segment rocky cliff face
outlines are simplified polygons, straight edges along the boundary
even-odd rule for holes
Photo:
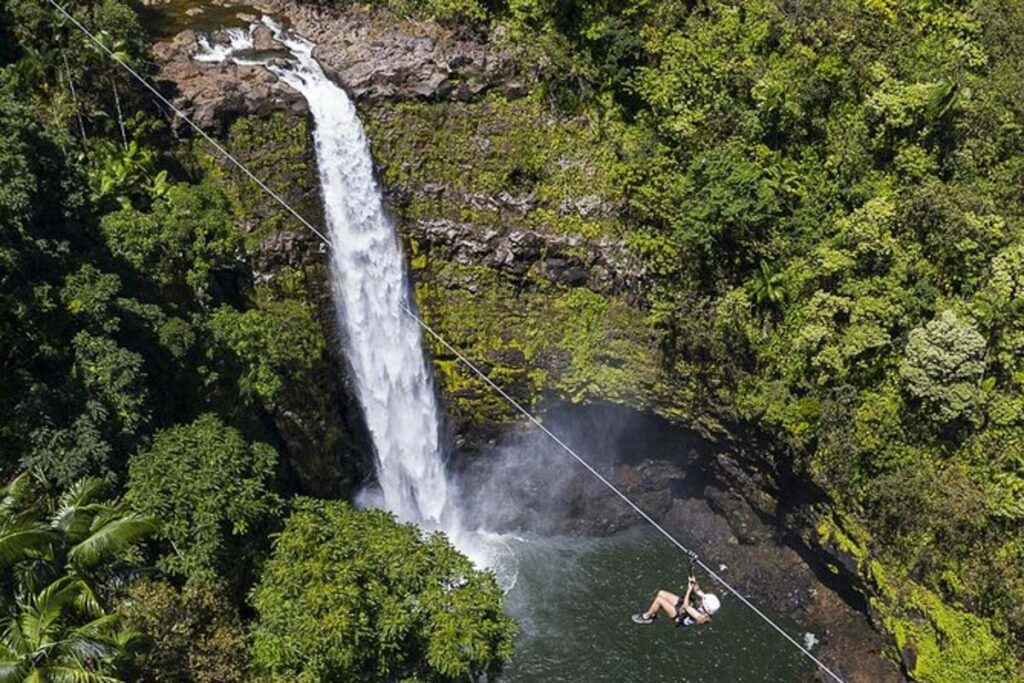
[[[708,445],[689,462],[619,463],[612,477],[660,516],[679,524],[701,524],[729,565],[750,565],[741,574],[745,587],[775,586],[757,595],[830,636],[825,658],[842,662],[849,680],[896,680],[895,669],[876,655],[883,645],[862,619],[811,571],[797,547],[815,562],[841,567],[841,550],[821,546],[816,557],[800,536],[811,539],[813,492],[800,492],[762,457],[746,456],[749,440],[717,410],[699,363],[665,365],[659,351],[660,330],[646,303],[647,277],[618,230],[624,199],[615,171],[616,151],[608,146],[596,121],[555,118],[530,86],[514,55],[475,37],[458,36],[440,26],[402,21],[356,8],[337,16],[273,1],[264,8],[286,17],[300,33],[318,42],[317,57],[358,102],[393,213],[406,242],[419,306],[426,319],[524,405],[540,408],[560,402],[621,404],[689,428]],[[293,137],[296,120],[305,124],[305,103],[262,68],[194,63],[197,35],[187,31],[153,50],[163,64],[157,79],[182,109],[248,152],[261,174],[312,162],[307,138],[305,148]],[[257,271],[268,280],[299,277],[306,295],[318,300],[328,334],[332,326],[320,245],[268,204],[257,203],[242,210]],[[430,349],[457,446],[486,454],[489,442],[519,417],[441,346]],[[609,497],[582,484],[577,497],[595,524],[583,531],[602,533],[634,522]],[[310,478],[331,456],[314,442],[330,431],[293,415],[282,429],[317,453],[296,466]],[[321,222],[314,190],[283,175],[275,186]],[[276,49],[268,33],[258,33],[257,49]],[[259,195],[236,178],[240,198]],[[310,389],[341,397],[344,387]],[[684,465],[699,467],[703,475],[688,475]],[[793,547],[779,550],[782,537]]]
[[[475,225],[438,218],[410,221],[403,232],[434,258],[466,266],[483,265],[500,273],[512,281],[525,282],[532,276],[540,277],[556,285],[570,287],[585,287],[597,293],[612,295],[623,294],[637,305],[643,305],[643,271],[622,244],[609,239],[590,242],[578,235],[550,235],[533,230],[515,227],[491,228],[482,231]],[[488,201],[505,202],[507,197],[499,196]]]
[[[522,97],[528,89],[511,52],[494,49],[489,43],[460,36],[435,24],[396,20],[389,15],[353,6],[342,13],[332,13],[320,8],[273,0],[258,5],[269,15],[287,18],[291,28],[317,44],[315,54],[329,75],[344,86],[354,99],[363,103],[408,101],[472,101],[488,91],[497,90],[509,97]],[[170,41],[158,43],[153,51],[161,67],[157,79],[168,91],[175,104],[204,128],[223,131],[226,124],[240,115],[265,115],[279,110],[299,115],[307,109],[304,100],[261,67],[198,63],[189,58],[199,50],[196,33],[187,29]],[[271,54],[280,49],[269,28],[261,27],[254,32],[253,51]],[[259,18],[247,7],[236,15],[245,23]],[[226,33],[214,30],[208,37],[212,43],[227,42]]]

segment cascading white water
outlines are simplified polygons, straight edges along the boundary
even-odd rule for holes
[[[265,18],[276,39],[293,53],[287,67],[259,60],[307,99],[314,121],[314,137],[326,220],[332,247],[332,285],[339,322],[345,338],[346,355],[377,454],[379,483],[384,506],[402,519],[446,531],[454,538],[460,535],[460,522],[446,475],[439,440],[439,415],[430,374],[422,351],[420,329],[402,309],[411,305],[401,248],[382,201],[368,145],[354,106],[344,91],[328,79],[312,54],[314,44],[289,34]],[[229,31],[231,47],[204,42],[199,61],[221,61],[230,58],[239,63],[257,63],[242,52],[252,48],[252,39],[246,31]]]

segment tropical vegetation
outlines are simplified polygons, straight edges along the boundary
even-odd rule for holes
[[[274,584],[300,586],[311,578],[282,558],[295,544],[340,550],[330,567],[340,577],[366,568],[355,534],[378,533],[412,580],[392,586],[389,600],[417,600],[448,587],[452,596],[429,604],[402,633],[422,636],[388,641],[358,662],[359,671],[403,671],[440,682],[497,673],[509,654],[514,632],[491,575],[476,570],[441,536],[425,538],[387,515],[323,506],[351,522],[324,540],[322,530],[299,524],[317,505],[297,493],[349,495],[368,474],[366,447],[348,427],[336,373],[336,359],[327,352],[333,318],[308,282],[323,282],[323,264],[299,264],[260,278],[255,245],[278,224],[250,219],[254,191],[223,172],[204,150],[179,137],[152,102],[103,51],[47,4],[2,0],[0,9],[0,457],[0,559],[0,680],[105,683],[120,681],[235,681],[286,677],[316,663],[277,662],[267,653],[287,611],[304,608],[302,600],[283,601],[277,613],[259,600]],[[62,3],[123,61],[148,74],[148,38],[133,7],[120,0],[74,0]],[[330,607],[376,619],[381,607],[353,594]],[[337,631],[308,628],[304,643],[312,652],[332,650]],[[233,142],[238,153],[261,134],[261,122],[239,123]],[[471,650],[446,650],[450,628],[474,622],[464,635]],[[306,127],[298,127],[298,141],[306,145]],[[364,631],[340,629],[352,640]]]
[[[437,21],[454,34],[484,38],[515,56],[530,94],[514,101],[493,92],[471,102],[381,103],[366,116],[386,185],[406,188],[441,182],[468,198],[507,191],[538,198],[525,226],[617,242],[643,267],[643,291],[612,295],[414,254],[424,311],[504,386],[528,404],[548,390],[562,398],[627,402],[702,429],[753,438],[761,466],[800,493],[808,547],[851,559],[850,577],[909,676],[922,681],[1019,680],[1024,653],[1024,164],[1024,4],[991,0],[375,0],[364,4],[393,17]],[[360,435],[344,421],[342,390],[325,380],[335,370],[321,264],[261,262],[258,245],[286,223],[251,186],[186,137],[85,37],[44,3],[0,0],[0,473],[8,483],[0,503],[0,678],[7,680],[237,680],[251,678],[464,680],[498,672],[514,635],[490,576],[475,571],[439,537],[423,537],[388,516],[306,496],[349,496],[370,473]],[[225,142],[278,188],[311,194],[306,123],[244,117],[224,130]],[[71,0],[65,4],[126,62],[147,70],[149,40],[132,7],[122,0]],[[506,407],[461,375],[443,348],[434,361],[453,412],[476,427],[507,416]],[[507,218],[470,200],[449,203],[395,194],[398,217],[498,225]],[[595,217],[561,208],[583,194],[615,209]],[[431,277],[473,281],[473,290],[432,285]],[[490,152],[474,144],[485,135],[498,142]]]

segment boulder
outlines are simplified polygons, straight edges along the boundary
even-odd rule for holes
[[[253,49],[257,51],[270,51],[280,49],[283,47],[274,39],[272,31],[267,27],[262,25],[255,28],[252,35],[253,41]]]

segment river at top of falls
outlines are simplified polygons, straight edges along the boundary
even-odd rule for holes
[[[411,305],[401,247],[393,225],[384,206],[368,145],[354,105],[344,91],[327,77],[313,56],[314,45],[265,18],[276,39],[292,53],[288,62],[260,60],[250,52],[253,46],[251,32],[235,28],[227,32],[231,44],[213,44],[201,37],[202,51],[195,57],[199,61],[262,64],[306,98],[313,118],[315,149],[331,251],[332,290],[347,361],[376,452],[381,504],[401,519],[448,532],[454,541],[462,533],[453,487],[446,475],[439,433],[439,413],[432,380],[423,352],[419,326],[405,311]]]

